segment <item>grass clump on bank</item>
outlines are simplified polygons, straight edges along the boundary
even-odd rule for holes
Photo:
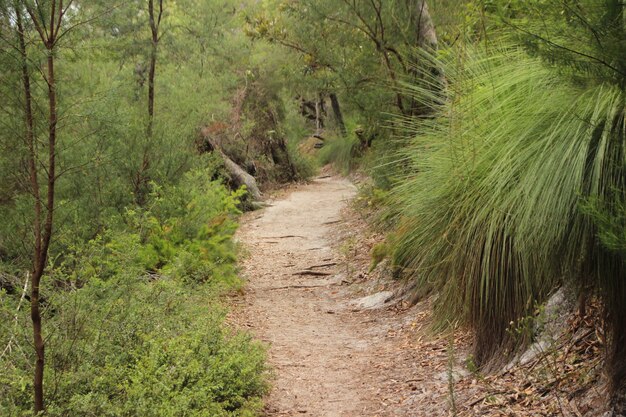
[[[622,379],[626,327],[623,302],[626,298],[626,272],[624,256],[606,247],[598,237],[598,223],[581,207],[585,202],[599,200],[612,207],[624,196],[626,177],[623,89],[611,83],[592,80],[574,83],[521,50],[512,47],[493,50],[487,54],[470,50],[463,57],[462,66],[457,59],[442,64],[449,81],[447,103],[433,108],[435,118],[400,121],[415,136],[398,157],[410,170],[395,186],[391,195],[397,225],[394,258],[421,287],[441,291],[436,308],[443,323],[460,320],[476,330],[476,358],[482,365],[500,361],[527,340],[512,337],[511,324],[528,315],[557,287],[568,281],[582,293],[592,288],[604,299],[610,325],[614,382]],[[432,93],[413,86],[416,97],[427,97]]]

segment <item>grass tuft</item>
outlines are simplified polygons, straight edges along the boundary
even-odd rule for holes
[[[444,92],[447,99],[443,104],[440,91],[434,96],[426,73],[424,82],[406,86],[407,90],[432,109],[432,117],[421,119],[398,119],[398,126],[413,137],[396,157],[404,172],[391,193],[391,210],[396,222],[394,260],[420,288],[435,288],[441,292],[436,308],[441,323],[463,322],[475,328],[477,338],[475,357],[480,365],[494,365],[507,359],[501,352],[511,352],[529,341],[527,337],[514,337],[507,330],[512,322],[532,314],[533,308],[565,281],[572,281],[576,288],[593,288],[604,297],[613,330],[612,344],[617,355],[624,357],[626,318],[623,305],[626,298],[626,272],[624,256],[604,246],[598,236],[598,225],[580,206],[584,201],[598,200],[610,206],[616,201],[623,201],[626,188],[623,90],[607,83],[572,83],[521,50],[514,48],[501,48],[489,53],[465,50],[440,63],[448,81]],[[615,361],[617,374],[624,375],[624,368]]]

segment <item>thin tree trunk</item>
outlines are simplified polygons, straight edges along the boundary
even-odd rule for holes
[[[151,47],[148,78],[148,119],[146,131],[147,137],[147,141],[144,147],[141,165],[136,174],[134,189],[135,198],[138,205],[142,206],[145,202],[145,193],[144,186],[148,183],[149,179],[147,172],[150,166],[150,159],[149,150],[153,136],[155,113],[155,81],[159,38],[159,29],[163,11],[163,0],[158,0],[158,13],[155,13],[154,0],[148,0],[149,24],[151,32]]]
[[[41,222],[42,211],[36,161],[36,148],[34,138],[34,122],[32,108],[32,99],[30,75],[28,69],[22,14],[20,6],[16,3],[14,7],[15,11],[20,53],[22,62],[22,79],[24,96],[25,128],[25,138],[29,153],[28,158],[29,174],[32,192],[34,199],[34,241],[33,268],[31,276],[31,318],[33,325],[33,339],[36,355],[34,378],[34,409],[36,413],[44,410],[43,375],[44,369],[45,347],[43,341],[41,315],[39,305],[39,287],[43,270],[41,269],[42,245]]]
[[[378,42],[376,42],[377,48],[381,53],[390,78],[394,89],[397,89],[395,94],[396,98],[396,104],[401,113],[405,115],[405,108],[403,102],[403,97],[399,89],[399,85],[396,73],[391,62],[389,55],[386,49]]]
[[[34,388],[34,408],[35,414],[45,410],[43,385],[45,364],[45,347],[42,331],[42,320],[40,308],[40,283],[46,267],[51,238],[53,231],[56,171],[57,107],[57,98],[54,65],[54,54],[60,28],[65,11],[62,6],[62,1],[53,0],[50,4],[50,20],[48,26],[40,19],[42,15],[26,2],[26,9],[47,51],[47,74],[45,78],[48,88],[48,165],[46,170],[47,180],[47,189],[45,206],[46,212],[45,221],[41,231],[42,214],[40,192],[37,173],[36,150],[33,133],[33,120],[32,109],[25,107],[27,122],[27,141],[32,141],[29,145],[29,167],[31,184],[35,198],[35,249],[33,271],[31,282],[31,318],[33,325],[33,340],[36,357],[33,382]],[[32,100],[30,93],[30,81],[26,64],[26,50],[24,45],[22,53],[24,59],[23,66],[24,91],[27,96],[27,103]],[[21,17],[19,7],[16,3],[16,13]],[[23,28],[18,28],[23,42]]]
[[[149,139],[151,138],[153,129],[154,117],[155,87],[155,79],[157,59],[158,46],[160,38],[159,34],[159,30],[163,12],[163,0],[158,0],[158,11],[155,15],[154,0],[148,0],[149,22],[151,33],[151,50],[149,70],[148,99],[148,117],[149,117],[147,130]]]
[[[438,46],[438,42],[434,24],[430,14],[426,0],[418,0],[417,5],[417,19],[415,24],[417,25],[417,46],[424,49],[436,50]]]
[[[156,68],[158,44],[158,28],[155,21],[154,14],[153,0],[149,0],[150,27],[152,35],[151,44],[151,50],[149,67],[148,90],[148,120],[147,133],[149,138],[152,137],[154,114],[155,81]]]
[[[40,283],[46,265],[53,227],[55,185],[56,177],[55,166],[57,111],[54,65],[53,45],[50,41],[50,46],[48,50],[47,73],[49,116],[48,124],[49,132],[48,150],[49,154],[47,181],[46,216],[41,239],[41,246],[38,258],[39,262],[34,269],[31,285],[31,317],[33,324],[33,336],[36,359],[34,375],[35,407],[35,413],[39,412],[44,410],[44,393],[43,389],[45,348],[42,332],[42,321],[40,309]]]
[[[335,119],[341,133],[341,135],[345,137],[347,133],[344,121],[339,102],[337,95],[334,93],[330,93],[329,96],[331,101],[331,105]]]
[[[316,99],[315,104],[315,115],[316,131],[316,135],[320,135],[322,126],[321,119],[321,114],[320,101]]]
[[[40,310],[39,306],[40,302],[39,297],[39,286],[43,271],[37,270],[32,274],[31,287],[31,318],[33,325],[33,338],[36,357],[34,376],[33,382],[34,384],[34,410],[36,414],[44,410],[45,406],[44,401],[44,396],[43,383],[45,360],[45,347],[42,335],[42,323]]]
[[[25,139],[28,149],[28,164],[31,189],[34,199],[34,244],[33,270],[39,263],[39,256],[41,252],[41,212],[40,189],[38,180],[36,162],[37,158],[34,137],[34,121],[32,109],[32,99],[30,75],[27,62],[27,53],[25,44],[24,31],[22,16],[22,12],[16,1],[14,7],[16,18],[17,30],[22,69],[22,80],[25,100],[24,104],[25,122]]]

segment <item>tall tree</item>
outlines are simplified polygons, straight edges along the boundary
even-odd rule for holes
[[[63,0],[51,0],[44,4],[24,2],[24,6],[46,52],[46,70],[44,77],[47,88],[48,110],[48,138],[47,143],[48,161],[42,170],[37,167],[43,161],[37,161],[33,133],[33,121],[31,103],[30,82],[28,74],[26,49],[24,43],[24,29],[21,17],[21,6],[16,3],[16,15],[19,20],[18,28],[23,64],[23,81],[25,98],[26,136],[30,154],[29,159],[30,179],[34,200],[34,227],[35,239],[31,286],[31,318],[33,325],[33,340],[36,357],[33,380],[34,390],[34,408],[35,414],[45,409],[43,384],[45,360],[45,347],[42,330],[42,321],[40,301],[40,285],[46,267],[54,223],[56,173],[57,139],[57,90],[55,74],[55,56],[59,39],[65,34],[61,31],[64,16],[71,6],[71,0],[64,7]],[[45,202],[40,196],[39,171],[44,171],[46,186]]]
[[[144,205],[147,191],[146,188],[149,180],[150,158],[149,151],[151,146],[154,133],[155,105],[155,84],[158,49],[161,36],[160,31],[160,27],[163,15],[163,0],[148,0],[148,8],[149,24],[151,36],[150,41],[150,53],[148,75],[148,102],[147,106],[148,114],[147,128],[146,129],[147,140],[143,148],[143,155],[141,165],[135,177],[134,191],[136,202],[140,205]]]
[[[163,0],[158,0],[158,10],[155,12],[155,0],[148,0],[149,18],[149,22],[151,34],[151,47],[148,82],[148,125],[147,129],[148,137],[151,137],[153,132],[154,114],[155,81],[157,58],[158,47],[160,39],[160,34],[159,32],[161,21],[163,14]]]

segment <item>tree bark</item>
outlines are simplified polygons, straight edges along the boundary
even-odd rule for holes
[[[24,96],[25,130],[25,140],[29,151],[28,160],[30,185],[34,200],[34,242],[33,265],[31,277],[31,292],[30,296],[31,310],[31,318],[33,325],[33,339],[36,356],[34,376],[34,409],[36,413],[44,410],[43,375],[44,369],[45,347],[43,342],[41,316],[39,305],[39,287],[42,274],[41,264],[42,250],[42,242],[41,225],[42,211],[37,170],[37,165],[36,147],[34,139],[34,122],[32,108],[31,82],[28,67],[21,7],[15,2],[14,7],[16,18],[18,41],[22,64],[22,84]]]
[[[212,151],[218,152],[224,161],[224,165],[234,181],[238,186],[245,185],[248,192],[254,201],[261,201],[262,196],[255,179],[252,175],[249,174],[242,168],[225,154],[220,146],[207,135],[205,135],[205,139],[209,144]]]
[[[39,265],[39,255],[41,251],[41,212],[40,189],[38,179],[36,162],[37,158],[36,148],[34,138],[34,121],[32,109],[32,99],[30,74],[28,68],[28,60],[25,41],[22,10],[16,1],[14,7],[16,19],[17,31],[19,50],[21,56],[22,84],[24,95],[24,100],[25,141],[28,148],[28,160],[29,178],[32,192],[34,199],[34,247],[33,266]]]
[[[219,151],[224,161],[224,165],[231,175],[232,177],[239,186],[245,185],[248,192],[254,201],[258,201],[261,200],[261,193],[257,185],[255,178],[238,165],[227,156],[223,152]]]
[[[331,101],[331,105],[335,119],[340,131],[341,135],[345,137],[347,133],[344,121],[339,102],[337,95],[334,93],[330,93],[329,96]]]
[[[418,47],[428,50],[436,50],[438,46],[438,42],[434,24],[430,14],[426,0],[417,0],[417,11],[415,24],[417,28],[417,43]]]
[[[155,114],[155,83],[158,47],[160,39],[159,30],[163,12],[163,0],[158,0],[158,11],[155,11],[155,7],[154,0],[148,0],[149,23],[151,34],[151,42],[150,59],[148,73],[148,119],[146,129],[146,133],[147,139],[144,145],[141,164],[133,178],[134,192],[136,203],[140,206],[144,205],[147,192],[146,187],[149,181],[149,174],[147,173],[150,167],[150,159],[149,149],[151,145],[153,135]]]
[[[148,120],[147,133],[149,138],[151,138],[153,129],[154,113],[155,80],[158,47],[159,39],[159,29],[163,8],[163,4],[162,0],[159,0],[159,9],[158,16],[155,16],[154,4],[154,0],[149,0],[148,6],[149,10],[149,21],[151,33],[151,49],[149,69],[148,92]]]
[[[321,134],[321,129],[322,131],[323,125],[321,111],[321,103],[319,99],[318,98],[315,102],[315,116],[316,134],[319,135]]]
[[[416,34],[416,44],[420,49],[430,53],[435,52],[438,48],[438,41],[435,28],[426,0],[409,0],[407,4],[410,10]],[[445,97],[446,81],[443,69],[439,66],[431,61],[424,64],[429,74],[427,77],[431,77],[432,89],[435,89],[442,102]],[[408,111],[411,116],[418,115],[423,116],[432,113],[432,108],[428,105],[419,104],[414,97],[411,97]],[[409,71],[417,83],[418,78],[425,76],[412,68]]]

